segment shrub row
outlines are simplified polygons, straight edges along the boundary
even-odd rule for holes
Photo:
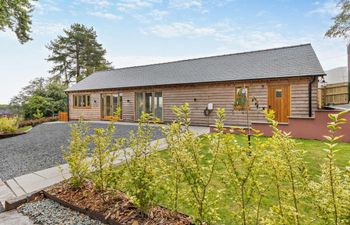
[[[47,122],[51,122],[59,120],[58,119],[58,117],[56,116],[52,117],[45,117],[37,119],[26,120],[19,122],[19,127],[31,126],[35,127],[34,126]]]
[[[218,108],[216,123],[217,132],[197,137],[190,128],[190,112],[188,104],[172,108],[177,120],[163,128],[169,156],[165,158],[159,157],[159,146],[151,143],[151,136],[154,129],[152,116],[143,112],[136,132],[131,132],[129,138],[112,138],[116,128],[111,123],[107,129],[96,128],[91,136],[85,123],[81,122],[72,125],[71,141],[64,156],[69,165],[72,176],[71,185],[76,188],[82,188],[86,182],[93,183],[95,190],[102,193],[125,191],[139,208],[141,213],[145,213],[156,204],[163,204],[174,211],[190,209],[195,224],[222,224],[218,214],[224,204],[217,199],[227,199],[232,203],[230,215],[234,224],[350,224],[350,168],[338,168],[334,162],[339,137],[336,133],[347,121],[340,116],[344,113],[329,115],[331,121],[328,125],[330,132],[324,147],[320,145],[320,150],[325,149],[325,159],[321,165],[321,175],[316,179],[310,178],[307,165],[304,160],[304,151],[299,150],[297,143],[289,134],[278,129],[273,113],[266,111],[266,118],[270,121],[274,136],[267,138],[258,138],[262,135],[256,130],[253,143],[239,143],[234,135],[224,133],[225,110]],[[113,166],[117,158],[124,158],[124,163],[117,167]],[[93,147],[90,161],[89,146]]]

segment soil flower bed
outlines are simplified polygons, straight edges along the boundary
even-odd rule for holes
[[[176,213],[160,206],[156,206],[149,210],[147,215],[141,213],[125,194],[121,192],[106,193],[102,194],[95,191],[91,183],[87,182],[82,189],[75,189],[70,186],[67,180],[60,183],[44,191],[45,196],[64,205],[65,206],[71,208],[87,215],[94,219],[97,219],[105,223],[120,225],[118,224],[135,225],[161,225],[166,224],[183,225],[192,224],[189,217],[181,213]]]

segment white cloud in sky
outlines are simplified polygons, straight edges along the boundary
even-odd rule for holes
[[[98,8],[105,8],[110,6],[113,4],[108,0],[79,0],[78,4],[79,3],[80,3],[92,5]]]
[[[317,2],[314,3],[315,7],[316,8],[308,12],[308,15],[312,15],[317,14],[324,16],[336,16],[339,12],[338,2],[340,2],[337,0],[326,0],[326,1],[322,3],[317,1]]]
[[[217,30],[213,27],[209,27],[204,26],[202,27],[196,26],[192,23],[182,22],[174,22],[174,23],[163,25],[156,25],[149,27],[144,30],[142,30],[144,34],[148,34],[164,38],[169,38],[184,37],[193,38],[207,36],[216,36],[217,32]]]
[[[32,30],[34,35],[42,35],[55,34],[59,33],[63,31],[63,29],[68,27],[68,25],[63,23],[45,22],[33,21],[33,23]]]
[[[175,8],[185,9],[192,8],[201,8],[202,6],[202,0],[170,0],[169,2],[169,6]]]
[[[120,16],[115,15],[115,14],[104,12],[88,12],[88,16],[89,15],[102,18],[110,20],[119,20],[123,18]]]
[[[61,11],[61,9],[57,4],[55,1],[51,0],[43,0],[39,1],[35,1],[33,2],[34,8],[34,12],[39,13],[37,14],[42,15],[46,13],[53,12],[57,12]]]
[[[161,3],[161,0],[121,0],[115,5],[117,5],[117,9],[120,11],[126,12],[129,10],[135,10],[145,8],[149,8],[153,7],[153,5],[157,3]]]

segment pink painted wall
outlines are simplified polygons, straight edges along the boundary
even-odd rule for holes
[[[333,113],[337,113],[340,111],[332,111],[328,110],[326,111],[315,111],[315,118],[290,118],[288,124],[281,124],[277,127],[280,129],[287,132],[291,132],[291,136],[297,138],[324,140],[324,136],[329,134],[327,127],[327,123],[331,121],[328,117],[328,114]],[[350,112],[349,112],[342,117],[347,119],[348,123],[342,126],[342,129],[337,133],[340,135],[344,135],[341,141],[350,142]],[[252,125],[253,128],[259,130],[267,136],[271,136],[272,130],[269,125],[270,124],[265,123],[253,122]]]

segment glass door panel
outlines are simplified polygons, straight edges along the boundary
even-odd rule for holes
[[[162,92],[155,92],[154,97],[154,116],[162,120],[163,103],[163,101]]]
[[[112,109],[111,105],[112,105],[111,99],[111,95],[106,95],[105,98],[105,109],[106,109],[105,113],[105,117],[107,117],[107,118],[111,116],[112,116],[112,111],[111,107]]]
[[[142,93],[135,93],[135,113],[136,119],[140,118],[142,114],[142,112],[147,112],[145,113],[151,114],[155,117],[156,117],[162,120],[163,102],[162,92],[144,92]]]
[[[152,93],[145,93],[145,112],[149,114],[153,113],[153,102]]]
[[[136,115],[136,119],[139,119],[141,117],[142,113],[143,110],[144,112],[144,104],[143,95],[144,97],[143,93],[136,93],[135,98],[136,98],[136,102],[135,107],[136,107],[135,111]]]

